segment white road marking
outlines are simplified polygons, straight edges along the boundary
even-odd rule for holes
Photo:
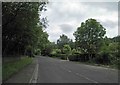
[[[37,62],[35,69],[31,78],[29,82],[30,83],[37,83],[38,76],[38,72],[39,64]]]
[[[82,77],[88,80],[93,82],[94,83],[98,83],[98,82],[87,77],[81,74],[72,72],[73,71],[66,69],[68,68],[62,67],[63,69],[69,72],[73,73],[78,76]]]
[[[80,76],[86,79],[95,83],[99,83],[98,82],[89,78],[84,76],[84,75],[77,73],[75,74],[78,76]]]

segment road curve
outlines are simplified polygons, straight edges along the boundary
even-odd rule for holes
[[[39,64],[38,71],[37,83],[118,83],[118,71],[113,69],[109,69],[101,67],[93,66],[88,65],[80,64],[73,62],[63,60],[47,57],[40,56],[36,58],[38,58],[38,66]]]

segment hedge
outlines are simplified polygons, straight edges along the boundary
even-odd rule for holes
[[[117,60],[112,58],[115,58],[115,55],[111,54],[111,55],[108,53],[103,53],[99,54],[73,54],[69,55],[65,54],[52,54],[48,55],[51,57],[55,57],[65,60],[67,60],[67,56],[70,61],[74,61],[87,62],[88,61],[93,62],[99,64],[109,64],[116,63],[118,62],[114,60]]]

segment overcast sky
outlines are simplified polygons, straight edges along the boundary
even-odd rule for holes
[[[96,19],[99,22],[106,28],[106,36],[111,37],[117,36],[118,34],[118,3],[116,2],[69,2],[71,1],[63,2],[52,2],[51,0],[47,6],[47,11],[43,13],[43,16],[47,16],[49,26],[46,29],[46,30],[49,35],[49,40],[52,42],[56,42],[60,35],[65,34],[71,39],[75,39],[73,35],[73,34],[81,24],[81,22],[86,22],[84,21],[90,18]]]

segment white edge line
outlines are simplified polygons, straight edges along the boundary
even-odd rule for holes
[[[31,78],[29,82],[30,83],[37,83],[38,74],[38,70],[39,66],[37,59],[36,61],[37,63],[33,73]],[[33,79],[34,81],[35,82],[32,81]]]
[[[37,64],[35,75],[35,83],[37,83],[38,76],[38,72],[39,64]]]
[[[35,73],[36,67],[35,67],[34,71],[30,80],[29,83],[32,83],[33,77]]]

